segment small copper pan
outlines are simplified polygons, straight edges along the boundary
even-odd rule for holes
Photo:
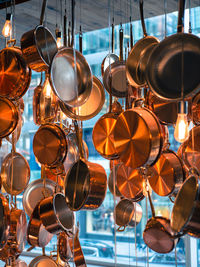
[[[38,161],[42,164],[48,167],[55,167],[64,161],[66,157],[67,151],[67,142],[66,137],[64,132],[58,125],[54,124],[47,123],[40,126],[40,127],[36,133],[33,140],[33,151]]]

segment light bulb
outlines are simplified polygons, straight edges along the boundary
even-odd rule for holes
[[[4,37],[8,37],[11,36],[12,29],[12,25],[11,20],[12,16],[10,13],[6,15],[6,21],[2,30],[2,33]]]
[[[183,113],[179,113],[177,119],[174,132],[174,137],[178,142],[182,143],[188,138],[189,134],[189,129],[188,125],[187,114]]]
[[[57,37],[56,44],[57,42],[57,46],[59,49],[62,45],[62,42],[60,37]]]
[[[43,89],[46,96],[49,97],[51,96],[51,89],[52,91],[51,86],[49,80],[49,79],[47,76],[46,79],[44,83],[44,89]]]

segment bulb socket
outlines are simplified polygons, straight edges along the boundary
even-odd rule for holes
[[[11,13],[7,13],[6,16],[6,20],[11,21],[12,19],[12,14]]]
[[[178,113],[182,113],[187,114],[188,112],[188,102],[186,101],[180,101],[178,104]]]

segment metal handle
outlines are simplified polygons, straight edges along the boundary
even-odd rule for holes
[[[12,46],[15,46],[16,42],[16,39],[11,39],[7,41],[6,46],[8,47],[9,44],[12,44]]]
[[[68,29],[68,47],[72,46],[71,45],[71,23],[69,20]]]
[[[118,227],[117,231],[120,232],[126,231],[125,230],[127,226],[121,226],[119,227]]]
[[[81,54],[82,52],[82,28],[80,24],[79,40],[79,50]]]
[[[143,31],[144,38],[145,37],[147,36],[146,28],[144,20],[143,4],[143,0],[140,0],[140,17]]]
[[[112,31],[111,35],[112,33],[111,40],[111,50],[113,54],[114,52],[114,34],[115,36],[114,31],[115,31],[114,26],[114,17],[113,20],[112,27]]]
[[[123,61],[123,29],[121,25],[119,32],[120,46],[120,51],[119,60],[122,61]]]
[[[74,45],[74,30],[75,16],[75,0],[71,0],[72,15],[72,32],[71,45],[69,46],[73,47]]]
[[[74,120],[74,124],[76,135],[77,140],[78,144],[79,151],[81,159],[84,159],[84,153],[83,149],[82,136],[81,132],[80,132],[77,120]]]
[[[43,2],[40,16],[40,25],[43,25],[45,10],[46,10],[47,0],[43,0]]]
[[[185,32],[184,31],[184,18],[185,4],[185,0],[179,0],[179,5],[178,16],[177,31],[179,33]]]
[[[67,19],[66,15],[64,15],[63,24],[63,32],[64,46],[67,46]]]
[[[152,217],[155,217],[155,211],[153,203],[150,195],[149,190],[147,190],[148,197],[151,209],[152,215]]]
[[[133,27],[131,21],[131,16],[130,19],[130,44],[131,50],[133,47]]]
[[[109,114],[111,112],[112,108],[112,75],[110,72],[109,76],[110,74],[109,81]]]

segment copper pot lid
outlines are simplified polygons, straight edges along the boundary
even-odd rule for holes
[[[25,211],[28,216],[32,216],[31,215],[34,209],[38,202],[39,202],[44,198],[44,194],[48,196],[52,196],[55,191],[56,183],[48,179],[45,179],[45,189],[44,186],[43,179],[37,179],[29,184],[28,186],[25,190],[23,196],[23,206]]]
[[[116,152],[114,141],[114,130],[118,115],[114,113],[108,113],[104,115],[96,122],[96,123],[93,129],[92,137],[95,148],[99,154],[107,159],[113,159],[118,158],[118,154]]]
[[[147,165],[153,165],[156,161],[161,151],[162,143],[161,129],[159,124],[152,113],[149,110],[140,108],[135,108],[132,110],[128,110],[120,114],[115,125],[114,132],[114,143],[117,154],[120,156],[120,160],[126,165],[135,169]]]
[[[169,151],[163,151],[160,157],[150,170],[149,182],[151,187],[154,191],[156,193],[160,196],[167,196],[173,193],[174,190],[177,185],[178,184],[182,181],[183,183],[184,177],[183,168],[181,162],[178,157],[174,152],[167,150]]]
[[[139,170],[128,167],[123,164],[120,164],[117,171],[116,181],[117,185],[119,191],[125,198],[135,200],[137,201],[139,196],[144,194],[143,193],[144,179],[142,175],[140,174]]]
[[[61,128],[58,125],[54,124],[47,123],[40,126],[40,127],[36,133],[33,140],[33,151],[38,161],[46,166],[55,166],[63,162],[66,156],[67,152],[67,142],[65,134]]]
[[[13,102],[4,97],[0,97],[0,138],[6,137],[14,131],[17,125],[18,121],[18,112],[16,107]]]
[[[7,155],[2,164],[1,173],[2,184],[7,193],[11,194],[16,195],[20,194],[26,187],[28,185],[30,178],[30,168],[28,163],[26,159],[20,154],[16,152],[12,152]]]

